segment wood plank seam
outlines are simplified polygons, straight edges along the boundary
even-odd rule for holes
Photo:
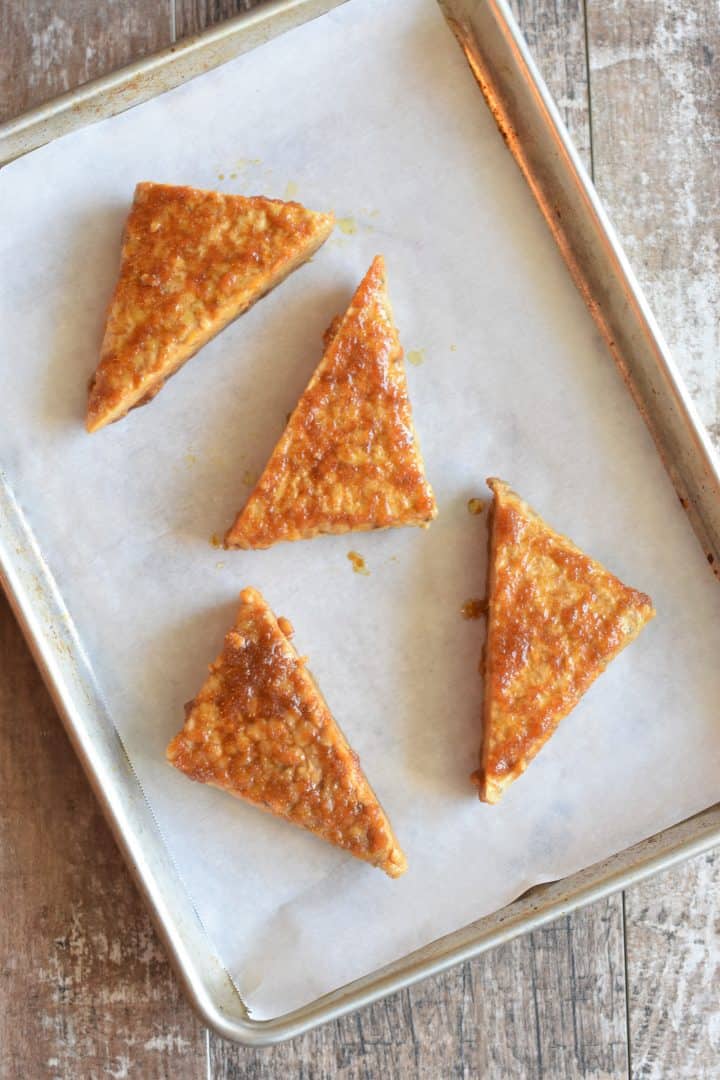
[[[595,179],[595,167],[593,137],[592,89],[591,79],[590,49],[588,23],[588,0],[582,0],[585,57],[586,67],[586,89],[589,136],[589,171],[593,183]]]
[[[628,1080],[632,1080],[632,1073],[633,1051],[631,1033],[630,998],[628,989],[629,981],[628,947],[626,903],[626,893],[624,889],[621,895],[623,956],[624,974],[624,989],[627,1049],[627,1072]]]

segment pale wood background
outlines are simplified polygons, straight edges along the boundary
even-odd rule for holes
[[[6,605],[0,600],[0,1075],[4,1078],[258,1078],[507,1078],[710,1078],[720,1076],[720,927],[716,908],[720,862],[713,852],[629,892],[596,905],[403,994],[280,1048],[254,1052],[223,1042],[205,1030],[184,1000]],[[717,180],[720,148],[720,8],[716,0],[514,0],[515,10],[549,84],[604,197],[712,435],[720,441],[720,186]],[[0,119],[242,10],[243,0],[0,0]]]

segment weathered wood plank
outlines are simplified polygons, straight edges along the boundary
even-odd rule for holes
[[[5,0],[0,6],[0,121],[11,117],[32,106],[171,43],[171,0],[128,0],[124,2],[109,0]]]
[[[476,1076],[531,1076],[597,1078],[624,1075],[627,1066],[622,909],[616,897],[557,921],[546,928],[518,940],[475,965],[474,998],[477,1029]],[[472,1029],[466,1024],[466,1039]]]
[[[720,854],[716,850],[626,893],[626,923],[631,1046],[631,1077],[636,1078],[707,1080],[717,1077],[720,1058],[720,1026],[717,1021],[720,992],[720,914],[716,901],[720,887]]]
[[[11,1078],[83,1078],[108,1076],[197,1080],[205,1068],[205,1035],[183,998],[173,974],[4,598],[0,600],[0,655],[3,661],[0,683],[0,942],[0,1076]]]
[[[584,0],[510,0],[511,7],[580,154],[587,168],[591,169],[591,147],[588,99],[588,79],[585,40]]]
[[[717,177],[720,136],[720,11],[712,0],[688,4],[681,0],[590,0],[588,24],[596,181],[707,426],[720,439],[720,321],[720,188]]]
[[[215,25],[231,17],[258,5],[261,0],[174,0],[175,6],[176,34],[178,39],[191,34],[196,33],[210,26]]]
[[[590,0],[588,27],[595,169],[597,183],[711,435],[720,443],[720,329],[716,315],[720,298],[720,192],[716,181],[720,126],[720,11],[714,2],[687,4],[676,0]],[[715,1020],[720,983],[717,945],[719,928],[715,899],[720,881],[720,862],[715,852],[629,891],[626,895],[626,937],[631,1073],[632,1077],[716,1077],[720,1037]]]

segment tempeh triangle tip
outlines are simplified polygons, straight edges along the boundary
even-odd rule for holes
[[[377,256],[357,289],[346,313],[332,322],[325,334],[323,357],[293,411],[257,485],[225,537],[226,548],[266,548],[278,542],[306,539],[325,533],[339,533],[407,525],[426,526],[437,513],[414,428],[401,347],[388,296],[384,258]]]
[[[152,400],[169,377],[214,336],[312,256],[332,231],[335,216],[311,211],[297,203],[207,191],[189,187],[145,182],[138,184],[124,231],[119,276],[109,305],[99,364],[90,384],[85,428],[91,433],[125,416],[129,410]]]
[[[505,483],[495,477],[487,481],[494,495],[489,520],[488,618],[485,650],[483,731],[480,769],[472,776],[482,801],[496,803],[507,788],[519,776],[610,661],[635,638],[656,613],[647,595],[627,586],[595,560],[584,554],[567,538],[556,532]]]
[[[345,739],[304,662],[288,639],[292,631],[286,620],[276,618],[260,593],[251,587],[242,591],[236,623],[227,634],[221,654],[210,667],[208,678],[186,710],[185,725],[167,747],[168,761],[192,779],[210,784],[311,832],[322,839],[397,878],[408,866],[388,819],[362,771],[358,757]]]

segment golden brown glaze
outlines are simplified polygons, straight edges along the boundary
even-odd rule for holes
[[[224,540],[227,547],[266,548],[279,541],[305,539],[321,533],[339,533],[404,525],[425,525],[437,514],[433,494],[427,481],[414,430],[400,345],[387,295],[384,260],[377,256],[342,319],[335,320],[325,335],[326,352],[292,415],[258,483]]]
[[[656,613],[648,596],[627,586],[551,528],[501,480],[487,481],[494,494],[491,525],[488,630],[485,654],[485,699],[481,769],[474,777],[484,801],[497,802],[506,786],[518,777],[604,668]]]
[[[184,727],[167,748],[168,760],[192,779],[211,784],[306,829],[355,856],[383,869],[391,878],[401,875],[407,864],[389,822],[360,767],[359,760],[340,731],[305,664],[288,640],[293,630],[287,620],[277,620],[259,592],[251,588],[243,590],[237,621],[226,637],[222,653],[210,667],[209,677],[188,709]]]
[[[249,198],[179,186],[139,183],[125,228],[119,277],[109,308],[99,365],[91,381],[86,426],[92,432],[125,415],[130,408],[148,401],[158,392],[164,381],[206,342],[311,256],[332,231],[334,215],[313,213],[296,203],[285,203],[260,197]]]

